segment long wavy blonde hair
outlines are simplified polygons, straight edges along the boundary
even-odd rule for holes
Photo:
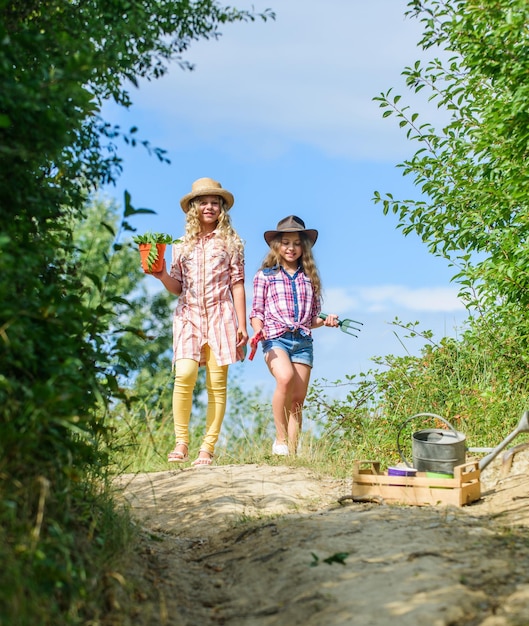
[[[225,201],[219,195],[220,207],[221,208],[216,228],[218,236],[224,241],[227,250],[230,254],[237,253],[243,256],[244,250],[244,243],[232,226],[230,217],[225,207]],[[200,196],[190,201],[187,214],[185,234],[183,238],[183,247],[184,251],[189,252],[195,245],[201,234],[201,224],[199,218],[199,204]]]
[[[322,297],[322,287],[320,278],[312,251],[312,245],[305,233],[301,232],[299,234],[302,247],[302,254],[299,260],[299,263],[303,271],[312,283],[315,295],[318,299]],[[281,234],[279,234],[270,242],[270,249],[267,255],[262,262],[261,269],[272,268],[281,264],[280,248],[281,244]]]

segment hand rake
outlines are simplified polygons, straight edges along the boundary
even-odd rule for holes
[[[353,336],[358,337],[353,331],[359,332],[362,329],[355,325],[363,325],[363,323],[355,320],[350,319],[346,319],[342,320],[338,319],[338,324],[341,331],[345,333]],[[327,318],[327,314],[322,313],[318,316],[324,320]]]

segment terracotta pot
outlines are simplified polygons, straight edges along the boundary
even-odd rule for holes
[[[152,244],[139,244],[139,248],[142,268],[146,274],[147,273],[159,272],[163,269],[164,253],[165,255],[166,244],[156,244],[157,251],[157,255],[156,259],[150,268],[148,264],[148,258],[150,250],[151,250]]]

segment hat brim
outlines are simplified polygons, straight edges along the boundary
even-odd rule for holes
[[[186,214],[189,210],[189,205],[192,200],[198,197],[212,195],[218,196],[222,197],[225,202],[225,207],[227,211],[234,205],[234,197],[228,190],[213,187],[211,188],[203,188],[198,192],[191,192],[183,197],[180,202],[181,207]]]
[[[271,243],[276,236],[286,233],[304,233],[308,238],[312,246],[314,245],[318,237],[318,231],[314,229],[298,229],[293,228],[289,229],[268,231],[265,231],[264,236],[266,243],[270,246]]]

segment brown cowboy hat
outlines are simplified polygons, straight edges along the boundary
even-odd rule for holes
[[[297,232],[302,232],[306,234],[312,245],[314,245],[318,236],[318,231],[313,229],[306,229],[304,221],[300,218],[294,215],[291,215],[279,221],[277,226],[277,230],[272,230],[264,232],[264,238],[268,245],[270,245],[273,239],[278,235],[282,233]]]
[[[225,202],[225,207],[227,211],[234,205],[234,196],[228,191],[222,188],[220,183],[210,178],[205,177],[197,180],[192,184],[192,191],[183,197],[180,202],[181,207],[186,214],[189,210],[189,203],[196,197],[211,195],[216,195],[222,197]]]

